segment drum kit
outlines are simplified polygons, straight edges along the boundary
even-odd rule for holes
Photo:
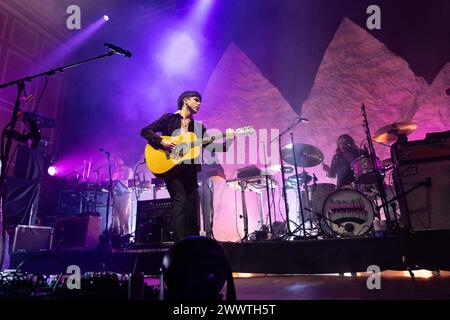
[[[319,183],[317,178],[308,174],[304,169],[314,167],[323,162],[324,156],[322,151],[318,148],[308,144],[297,143],[292,146],[281,149],[281,158],[285,163],[302,168],[303,172],[291,175],[285,179],[285,188],[295,190],[297,199],[301,201],[303,209],[309,213],[298,217],[298,221],[307,233],[298,238],[294,235],[303,233],[300,226],[290,234],[296,239],[309,236],[336,237],[353,237],[370,235],[373,231],[374,220],[380,218],[380,193],[377,188],[376,177],[378,173],[384,178],[386,173],[394,167],[391,158],[381,161],[377,157],[374,165],[370,155],[364,154],[354,159],[351,164],[355,182],[350,186],[337,190],[335,185],[330,183]],[[379,129],[372,137],[373,141],[388,146],[403,137],[410,134],[417,128],[417,124],[406,122],[392,124]],[[304,226],[308,226],[309,221],[309,227],[307,230]]]

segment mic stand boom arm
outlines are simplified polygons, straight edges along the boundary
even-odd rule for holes
[[[67,69],[72,68],[85,63],[102,58],[114,55],[113,51],[88,59],[68,65],[19,79],[8,82],[0,85],[0,89],[15,85],[18,87],[18,91],[17,96],[13,110],[11,120],[2,132],[1,139],[1,148],[0,161],[2,164],[0,174],[0,200],[2,208],[0,212],[2,216],[5,208],[5,202],[6,194],[5,185],[7,172],[6,171],[12,144],[13,135],[7,135],[6,145],[2,141],[9,126],[9,132],[14,132],[20,105],[20,98],[24,90],[26,81],[30,81],[41,76],[51,76],[56,74],[56,72],[62,72]],[[3,264],[5,253],[5,227],[6,223],[4,218],[0,216],[0,221],[2,221],[1,235],[2,239],[2,246],[0,254],[0,266],[4,265]]]

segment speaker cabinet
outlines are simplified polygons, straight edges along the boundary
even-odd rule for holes
[[[19,225],[15,228],[12,248],[12,252],[30,253],[37,252],[49,251],[52,245],[53,228],[44,226],[23,225]]]
[[[136,231],[136,244],[144,244],[162,242],[168,242],[172,241],[172,236],[171,209],[172,207],[170,199],[158,199],[152,200],[138,201],[137,206]]]
[[[450,230],[450,159],[440,159],[442,160],[424,161],[414,161],[408,162],[398,165],[394,172],[394,179],[397,193],[403,193],[421,184],[421,186],[399,199],[400,210],[404,221],[410,227],[411,231],[440,230]]]
[[[53,242],[53,249],[76,250],[96,250],[99,244],[101,220],[101,216],[91,215],[85,215],[83,216],[77,216],[61,218],[57,219],[55,228],[55,232]]]

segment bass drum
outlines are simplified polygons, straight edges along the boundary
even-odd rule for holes
[[[363,194],[357,191],[349,190],[339,190],[329,195],[326,199],[323,206],[323,217],[328,230],[323,230],[333,236],[351,237],[358,236],[363,236],[370,232],[372,229],[375,212],[372,202]]]
[[[311,193],[310,199],[311,201],[311,209],[315,212],[322,212],[322,209],[325,201],[327,197],[331,194],[336,191],[336,185],[328,183],[322,183],[318,184],[315,184],[310,187]]]

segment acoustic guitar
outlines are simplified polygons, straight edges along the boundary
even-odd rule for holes
[[[150,171],[158,178],[165,178],[171,175],[179,164],[184,163],[195,163],[195,159],[199,157],[201,152],[201,147],[206,144],[213,142],[220,138],[229,137],[225,133],[201,139],[200,140],[194,132],[186,132],[185,134],[174,136],[160,136],[164,140],[173,142],[177,145],[171,150],[160,148],[156,148],[148,144],[146,145],[145,154],[146,163]],[[255,132],[254,128],[250,126],[235,129],[235,135],[253,134]]]

